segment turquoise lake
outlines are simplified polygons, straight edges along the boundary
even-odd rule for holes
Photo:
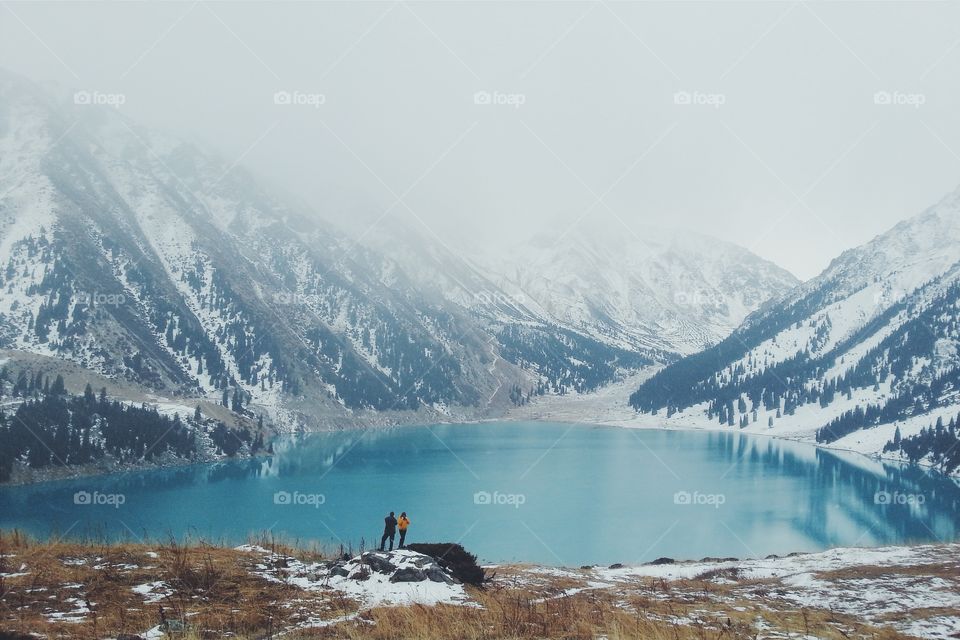
[[[486,562],[521,561],[557,565],[640,563],[659,558],[752,557],[845,546],[873,546],[912,542],[953,541],[960,537],[960,488],[953,479],[924,469],[892,464],[797,443],[730,432],[685,432],[542,423],[488,423],[394,428],[319,434],[277,440],[273,458],[127,473],[0,489],[0,529],[18,528],[40,536],[152,539],[192,536],[230,544],[246,542],[251,534],[268,531],[286,539],[357,547],[379,541],[385,513],[407,511],[412,521],[408,541],[458,541]]]

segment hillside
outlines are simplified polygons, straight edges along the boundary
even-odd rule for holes
[[[28,638],[27,632],[83,638],[122,637],[126,638],[219,637],[255,638],[278,634],[291,638],[347,637],[352,638],[641,638],[687,640],[718,637],[735,639],[809,637],[837,640],[844,638],[948,638],[960,628],[956,544],[876,549],[838,549],[822,553],[749,560],[719,559],[685,562],[663,559],[648,565],[570,569],[524,565],[488,567],[484,588],[459,583],[443,561],[412,551],[349,553],[343,558],[267,542],[230,549],[211,545],[140,542],[111,545],[62,542],[39,544],[6,533],[0,539],[0,630],[9,638]]]
[[[945,428],[960,412],[960,193],[958,189],[924,212],[899,224],[866,244],[842,253],[822,274],[752,313],[736,331],[717,345],[665,368],[640,386],[629,399],[636,410],[680,423],[706,419],[720,425],[777,435],[802,434],[825,444],[879,453],[888,441],[913,436],[940,421]],[[926,455],[919,457],[929,462],[943,462]],[[955,469],[957,461],[948,461],[949,471]]]
[[[183,406],[159,407],[154,404],[124,402],[108,396],[106,386],[97,391],[88,383],[81,394],[71,394],[62,375],[51,376],[27,369],[14,372],[5,366],[0,371],[0,483],[35,481],[85,473],[100,473],[125,469],[213,461],[236,456],[250,456],[272,451],[272,445],[264,441],[270,437],[261,420],[241,406],[239,397],[234,397],[232,408],[197,404],[192,410]]]
[[[509,277],[493,275],[462,256],[396,227],[359,243],[306,206],[261,185],[241,168],[172,137],[144,128],[110,107],[63,101],[16,75],[0,72],[0,356],[20,365],[23,354],[61,361],[163,398],[220,399],[240,395],[242,403],[285,430],[388,421],[446,419],[495,415],[536,395],[591,391],[636,370],[672,361],[693,346],[715,342],[741,316],[784,287],[790,276],[741,249],[725,248],[715,262],[694,248],[650,254],[651,274],[668,262],[683,262],[672,281],[652,282],[631,276],[619,281],[616,301],[609,290],[570,292],[570,287],[594,288],[595,275],[612,267],[612,262],[584,264],[583,280],[516,296]],[[646,318],[644,327],[633,327],[636,309],[698,291],[709,280],[712,286],[738,289],[748,279],[745,296],[726,310],[714,309],[715,291]],[[580,296],[577,308],[595,307],[595,312],[573,316],[570,295]],[[599,306],[595,297],[608,295],[622,310]],[[669,324],[686,327],[674,338],[661,331]],[[552,265],[564,272],[576,264]]]

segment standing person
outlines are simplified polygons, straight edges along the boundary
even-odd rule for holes
[[[387,538],[389,538],[390,542],[389,550],[392,551],[398,522],[394,516],[394,512],[392,510],[384,520],[385,523],[383,535],[381,539],[380,550],[383,551]]]
[[[402,512],[399,518],[398,523],[399,533],[400,537],[399,540],[398,549],[404,548],[405,539],[408,528],[410,524],[410,520],[407,516],[406,512]]]

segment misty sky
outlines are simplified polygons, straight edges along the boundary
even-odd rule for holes
[[[608,225],[636,234],[649,224],[691,228],[739,243],[804,277],[813,276],[844,248],[859,244],[938,200],[960,181],[960,3],[648,3],[598,2],[260,3],[65,4],[4,2],[0,8],[0,65],[46,84],[125,96],[124,115],[193,140],[302,197],[323,216],[360,231],[386,211],[413,223],[414,216],[448,243],[482,242],[498,244],[542,230]]]

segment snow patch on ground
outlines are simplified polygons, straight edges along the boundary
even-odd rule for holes
[[[160,602],[174,594],[174,590],[163,581],[155,581],[135,586],[132,589],[134,592],[144,596],[144,604],[154,604]]]
[[[873,624],[893,626],[900,631],[923,638],[952,638],[960,627],[960,584],[954,575],[944,577],[923,575],[922,568],[928,565],[955,564],[960,544],[953,544],[946,547],[930,545],[877,548],[837,548],[825,552],[761,559],[713,562],[698,562],[589,569],[586,577],[611,584],[620,589],[629,589],[640,578],[653,578],[671,581],[684,580],[710,580],[732,585],[751,580],[776,581],[776,588],[766,588],[767,582],[760,583],[766,597],[778,598],[798,607],[827,610],[861,618]],[[954,611],[956,615],[940,615],[924,618],[917,613],[927,609]],[[743,595],[749,598],[751,586],[745,584]],[[912,567],[912,571],[897,572],[902,567]]]
[[[416,604],[427,605],[444,604],[464,604],[469,600],[463,585],[429,580],[410,582],[395,582],[390,579],[401,571],[419,568],[424,562],[434,562],[428,556],[407,550],[396,550],[378,555],[393,565],[394,569],[386,572],[378,570],[362,560],[364,556],[356,557],[336,567],[324,562],[305,563],[294,558],[274,553],[257,546],[244,545],[236,549],[263,555],[263,562],[258,565],[256,574],[268,580],[282,582],[307,591],[336,591],[361,603],[362,608]]]

